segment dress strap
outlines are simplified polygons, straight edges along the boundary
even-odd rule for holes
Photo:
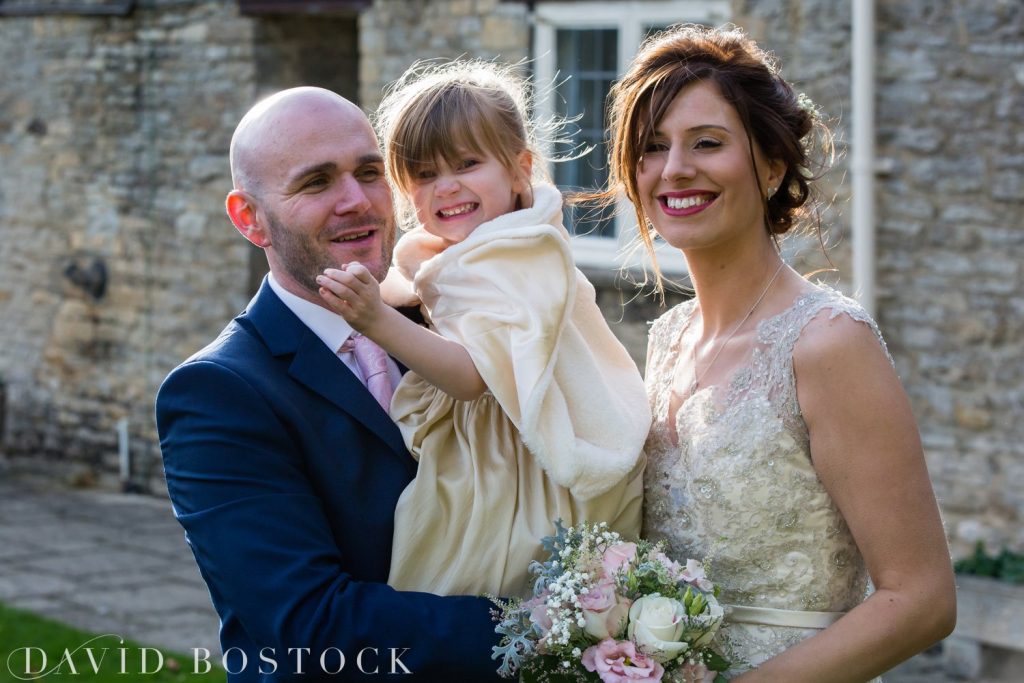
[[[725,613],[725,621],[733,623],[742,623],[799,628],[816,629],[824,629],[839,620],[846,612],[826,612],[778,609],[746,606],[724,605]]]

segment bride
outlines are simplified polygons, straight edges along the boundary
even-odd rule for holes
[[[666,541],[676,556],[704,558],[729,610],[716,644],[733,666],[727,675],[741,681],[867,681],[947,635],[955,622],[955,593],[947,546],[912,412],[875,323],[858,304],[830,289],[810,283],[782,261],[776,239],[791,228],[809,198],[808,147],[821,123],[778,73],[772,60],[739,30],[680,26],[649,39],[612,95],[611,193],[623,190],[635,206],[644,243],[652,247],[648,223],[666,242],[684,253],[697,297],[668,311],[651,328],[646,379],[655,419],[648,445],[649,462],[645,482],[645,534]]]

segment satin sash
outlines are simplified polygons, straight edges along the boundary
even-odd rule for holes
[[[744,606],[724,605],[726,620],[733,623],[742,623],[810,629],[824,629],[839,620],[846,613],[842,612],[824,612],[780,609]]]

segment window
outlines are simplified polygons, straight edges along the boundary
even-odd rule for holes
[[[573,130],[575,142],[593,146],[593,151],[580,158],[554,164],[552,171],[556,184],[565,190],[599,188],[607,179],[605,135],[605,101],[610,86],[625,69],[642,40],[652,32],[675,23],[687,22],[717,25],[728,20],[730,5],[729,0],[664,0],[635,1],[624,0],[612,2],[538,2],[535,8],[536,22],[534,52],[536,81],[539,85],[537,107],[541,118],[552,114],[579,118]],[[632,241],[634,221],[632,208],[628,204],[617,211],[566,208],[566,226],[574,236],[573,249],[578,265],[588,269],[608,269],[643,264],[642,257],[626,264],[621,253]],[[681,256],[675,249],[659,250],[659,263],[666,274],[686,270]],[[556,147],[552,152],[557,155],[570,150]]]

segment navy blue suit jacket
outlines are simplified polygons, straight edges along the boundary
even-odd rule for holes
[[[487,599],[398,592],[387,585],[396,501],[417,470],[395,425],[346,366],[283,304],[265,281],[245,312],[230,323],[217,340],[174,370],[162,384],[155,407],[169,495],[221,619],[221,640],[232,683],[290,680],[301,667],[303,681],[328,677],[323,671],[338,672],[343,652],[345,665],[331,680],[373,680],[410,670],[397,680],[498,680],[490,649],[497,641]]]

